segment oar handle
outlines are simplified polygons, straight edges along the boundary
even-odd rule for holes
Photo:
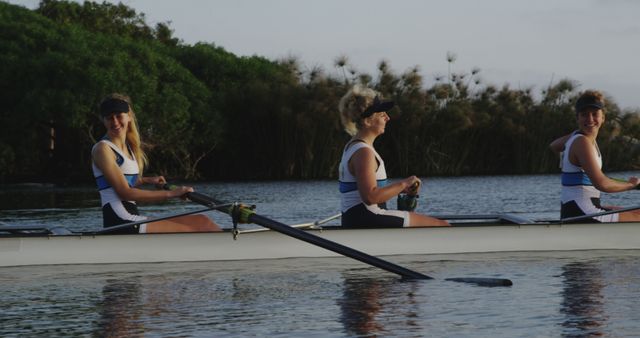
[[[211,199],[207,196],[200,193],[194,192],[190,192],[186,194],[186,197],[190,200],[196,203],[211,207],[215,207],[217,205],[223,204],[222,202]]]
[[[417,196],[418,192],[418,190],[420,187],[420,182],[418,181],[414,183],[407,189],[407,195],[412,196]]]
[[[409,187],[404,192],[400,193],[397,197],[397,209],[399,210],[412,212],[416,209],[417,205],[417,200],[419,196],[418,193],[420,186],[420,181],[416,181]]]
[[[195,192],[191,192],[184,194],[188,199],[199,204],[210,207],[214,207],[223,203],[203,194]],[[168,191],[174,190],[178,187],[175,185],[166,183],[162,185],[161,184],[160,188]]]

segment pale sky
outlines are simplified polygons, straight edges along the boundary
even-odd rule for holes
[[[640,1],[626,0],[399,0],[391,1],[363,0],[122,0],[124,4],[146,14],[147,24],[170,21],[175,36],[186,43],[211,42],[239,56],[259,55],[273,60],[295,55],[308,68],[321,65],[329,74],[338,74],[333,64],[337,56],[346,55],[357,70],[376,75],[376,66],[382,60],[388,61],[396,74],[418,65],[428,87],[434,83],[434,76],[448,74],[447,52],[456,53],[457,59],[452,68],[454,72],[469,72],[474,66],[481,69],[480,75],[483,82],[499,86],[507,83],[513,88],[533,88],[535,93],[565,77],[578,82],[581,89],[597,89],[605,91],[623,108],[640,108],[640,19]],[[40,0],[11,0],[7,2],[36,8]]]

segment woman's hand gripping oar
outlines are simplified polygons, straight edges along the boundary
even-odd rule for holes
[[[617,178],[610,177],[610,179],[611,179],[618,182],[623,183],[628,183],[630,182],[630,178],[629,180],[625,179]],[[635,185],[635,187],[631,190],[635,189],[636,190],[640,190],[640,185]]]
[[[187,198],[192,201],[219,211],[224,212],[234,217],[234,222],[247,223],[254,223],[295,238],[365,263],[399,275],[406,279],[434,279],[431,277],[423,274],[403,267],[381,259],[332,241],[325,239],[257,214],[252,209],[240,204],[235,204],[230,207],[223,202],[219,201],[200,193],[194,192],[186,193]],[[511,286],[512,282],[508,279],[490,278],[452,278],[446,280],[469,283],[484,286]],[[171,189],[170,186],[165,185],[164,189]]]
[[[418,193],[420,186],[420,181],[417,181],[403,192],[397,196],[397,209],[405,211],[415,211],[417,204],[417,200],[419,196]]]

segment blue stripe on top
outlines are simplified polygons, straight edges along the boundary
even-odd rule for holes
[[[345,182],[339,181],[339,189],[340,193],[345,193],[357,190],[357,182]],[[387,185],[388,183],[387,179],[382,179],[384,180],[377,180],[377,187],[383,187]]]
[[[577,172],[567,173],[563,172],[561,176],[562,186],[578,186],[582,185],[587,186],[591,186],[593,185],[586,173],[582,172]]]
[[[98,187],[98,191],[103,190],[111,187],[107,181],[104,176],[100,176],[96,178],[96,182]],[[138,174],[125,174],[124,176],[128,183],[129,187],[134,187],[138,179]]]

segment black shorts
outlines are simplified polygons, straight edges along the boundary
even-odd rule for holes
[[[408,222],[409,213],[405,211],[391,210],[386,210],[375,207],[368,208],[362,203],[350,208],[345,212],[342,213],[341,223],[343,227],[350,228],[400,228],[405,226]]]
[[[589,214],[597,213],[602,212],[609,211],[612,209],[603,208],[599,198],[591,198],[590,200],[592,204],[584,206],[589,208],[589,212],[586,212],[580,207],[576,201],[570,201],[566,203],[561,204],[561,218],[566,218],[582,216]],[[568,223],[590,223],[613,222],[617,222],[618,218],[618,214],[612,214],[610,215],[601,216],[590,218],[586,218],[573,221]]]
[[[125,210],[121,211],[121,215],[120,217],[113,207],[110,203],[105,204],[102,209],[103,215],[103,227],[106,228],[127,223],[135,222],[137,220],[122,218],[128,215],[122,215],[123,213],[135,216],[139,216],[140,215],[136,204],[126,201],[122,201],[122,205]],[[140,225],[134,225],[134,226],[117,230],[111,233],[131,234],[135,234],[139,233]],[[129,217],[132,218],[138,218],[136,217]]]

